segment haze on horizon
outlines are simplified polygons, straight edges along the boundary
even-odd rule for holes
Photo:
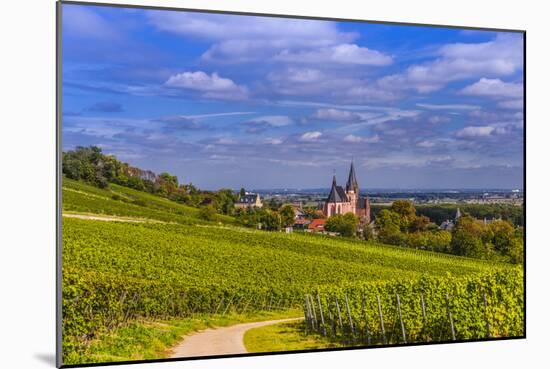
[[[95,145],[136,167],[177,175],[181,184],[190,182],[204,189],[329,188],[334,172],[340,185],[345,183],[351,160],[355,163],[360,189],[523,189],[524,118],[523,113],[523,35],[516,33],[410,26],[193,13],[69,4],[63,4],[63,73],[62,78],[63,110],[62,139],[64,151],[79,146]]]

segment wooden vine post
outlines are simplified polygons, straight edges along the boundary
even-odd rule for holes
[[[385,344],[387,343],[385,331],[384,323],[381,305],[380,298],[378,294],[377,296],[378,312],[379,314],[380,324],[383,341],[384,345]]]
[[[320,317],[321,321],[321,325],[322,331],[323,336],[326,336],[326,328],[324,319],[322,306],[320,296],[318,292],[317,294],[317,298],[319,309]]]
[[[355,330],[351,313],[348,300],[347,294],[345,294],[345,302],[348,316],[350,325],[350,331],[352,338],[352,340],[355,340]]]
[[[399,294],[396,293],[397,306],[399,319],[400,319],[400,324],[401,328],[402,336],[403,343],[407,343],[406,334],[403,320],[402,315],[400,300]]]
[[[343,336],[344,335],[343,320],[342,322],[341,313],[339,306],[337,297],[335,295],[335,304],[338,315],[340,329]]]

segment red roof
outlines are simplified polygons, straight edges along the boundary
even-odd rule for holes
[[[323,230],[325,225],[326,221],[325,219],[313,219],[311,223],[309,224],[308,229],[313,230]]]

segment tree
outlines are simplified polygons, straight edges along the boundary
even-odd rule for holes
[[[413,232],[426,231],[430,223],[430,219],[428,217],[421,215],[414,215],[411,220],[409,227],[410,231]]]
[[[245,188],[242,187],[240,190],[239,195],[240,197],[244,197],[246,195],[246,191]]]
[[[427,241],[426,246],[428,250],[440,252],[444,252],[449,253],[451,250],[451,243],[452,237],[450,231],[440,230],[433,230],[435,231],[424,232],[427,236]]]
[[[405,245],[406,241],[406,235],[401,232],[401,218],[399,214],[391,210],[383,209],[378,214],[375,220],[375,223],[378,230],[378,238],[381,242],[396,245]]]
[[[479,258],[488,258],[493,251],[492,246],[490,243],[484,241],[486,231],[482,222],[468,215],[465,215],[460,218],[457,225],[453,228],[451,244],[452,252],[457,255]]]
[[[407,243],[408,247],[414,248],[417,249],[427,249],[428,241],[428,237],[427,232],[416,232],[408,234],[407,239]]]
[[[279,209],[279,213],[281,217],[281,222],[282,227],[289,227],[293,225],[294,223],[295,215],[294,208],[290,205],[285,205]]]
[[[372,241],[376,240],[376,233],[374,228],[373,225],[369,224],[365,224],[363,228],[363,238],[367,241]]]
[[[281,217],[279,213],[269,210],[264,210],[262,215],[260,219],[262,224],[262,228],[269,231],[279,231],[281,228]]]
[[[496,251],[504,255],[508,255],[513,246],[514,240],[516,238],[513,226],[509,222],[500,220],[502,221],[496,221],[491,223],[487,226],[488,230],[488,234],[489,242],[492,242]]]
[[[213,205],[208,205],[200,208],[199,213],[199,218],[209,221],[215,220],[216,216],[216,210]]]
[[[411,224],[416,216],[416,211],[414,206],[412,202],[407,200],[396,200],[391,204],[390,210],[398,214],[401,218],[400,227],[402,232],[408,232]]]
[[[345,215],[339,214],[334,215],[328,218],[325,227],[326,230],[332,232],[336,232],[343,236],[348,237],[352,237],[356,235],[359,222],[358,218],[352,213],[346,213]]]

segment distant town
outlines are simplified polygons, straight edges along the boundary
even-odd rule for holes
[[[389,205],[396,200],[408,200],[417,205],[432,204],[506,204],[522,206],[524,201],[524,191],[519,189],[440,189],[434,190],[428,189],[408,190],[386,189],[375,189],[367,191],[360,189],[360,195],[368,195],[372,205]],[[258,193],[261,197],[262,201],[269,201],[273,199],[279,202],[286,203],[300,203],[305,206],[315,206],[325,201],[330,191],[330,188],[320,188],[318,189],[263,189],[251,190],[251,192]]]

